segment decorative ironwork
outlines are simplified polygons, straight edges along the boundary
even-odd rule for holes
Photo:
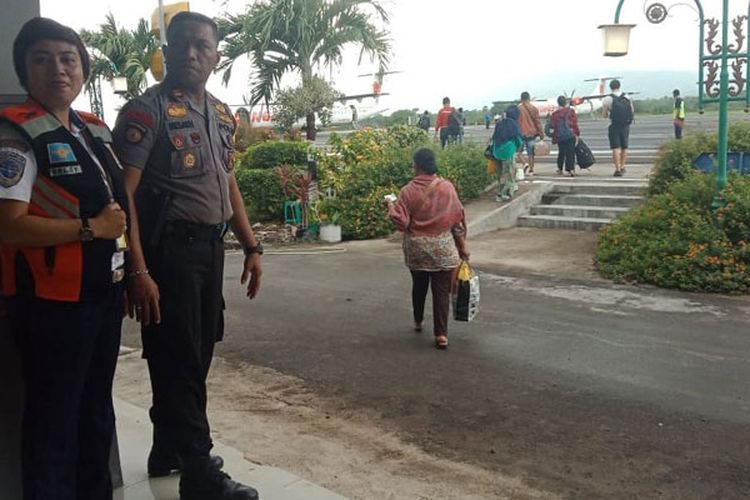
[[[741,96],[746,90],[747,82],[746,67],[748,63],[746,55],[742,53],[747,41],[745,30],[745,25],[748,19],[747,15],[739,15],[731,23],[734,42],[727,44],[728,63],[731,69],[731,76],[728,81],[728,97],[735,98]],[[705,47],[709,56],[703,59],[704,80],[705,96],[714,100],[720,97],[720,62],[714,57],[722,54],[722,46],[718,39],[719,34],[720,22],[713,17],[704,21],[706,28]]]
[[[703,63],[706,70],[706,74],[704,83],[706,95],[712,98],[717,98],[720,93],[720,87],[718,79],[719,65],[716,61],[707,61]]]
[[[660,3],[654,3],[647,7],[645,14],[648,21],[653,24],[659,24],[663,22],[667,17],[668,13],[668,9],[664,5]]]
[[[735,18],[732,22],[733,28],[733,33],[735,37],[735,43],[731,43],[727,45],[727,49],[728,53],[733,54],[737,54],[742,48],[744,44],[745,39],[744,30],[744,24],[747,19],[747,15],[740,15]]]
[[[722,49],[721,44],[717,43],[716,39],[719,33],[719,28],[720,22],[715,18],[710,18],[705,20],[708,32],[705,40],[706,44],[706,48],[709,53],[713,55],[717,55],[721,53]]]
[[[731,97],[736,97],[741,95],[745,87],[746,81],[743,75],[743,68],[746,63],[747,65],[747,59],[739,57],[735,59],[731,64],[733,79],[729,81],[729,85],[728,92]]]

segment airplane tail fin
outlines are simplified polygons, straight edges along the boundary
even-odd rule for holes
[[[618,79],[622,79],[622,76],[608,76],[606,77],[602,77],[586,79],[585,78],[584,82],[597,82],[592,92],[592,95],[602,95],[607,93],[606,83],[611,80]]]

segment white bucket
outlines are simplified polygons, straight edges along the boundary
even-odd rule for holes
[[[321,240],[332,243],[336,243],[342,241],[341,232],[341,226],[332,224],[325,224],[321,226],[319,235]]]

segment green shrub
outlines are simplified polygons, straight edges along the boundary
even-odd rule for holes
[[[482,192],[494,179],[487,174],[487,160],[483,157],[484,147],[473,143],[465,143],[461,145],[454,145],[443,150],[437,150],[436,152],[440,175],[451,181],[454,185],[461,200],[468,200],[478,197]]]
[[[281,220],[283,215],[283,204],[289,199],[284,193],[278,176],[273,170],[263,169],[241,169],[235,171],[239,188],[242,194],[251,222],[262,221]]]
[[[244,153],[249,147],[266,141],[275,140],[276,136],[273,130],[269,128],[253,127],[248,123],[239,123],[235,135],[235,147],[238,153]]]
[[[713,153],[717,152],[717,133],[700,133],[688,134],[681,140],[672,140],[664,144],[661,149],[657,160],[652,171],[647,195],[651,196],[667,192],[672,183],[681,181],[694,175],[703,175],[693,167],[694,160],[703,152]],[[728,139],[728,151],[750,152],[750,123],[739,122],[734,124],[729,128]]]
[[[387,193],[397,192],[397,188],[393,186],[386,186],[377,188],[366,196],[338,200],[341,214],[340,221],[342,228],[342,236],[346,239],[369,239],[383,237],[392,233],[395,229],[388,215],[388,211],[383,206],[383,198]]]
[[[302,166],[306,165],[308,146],[306,142],[298,141],[277,141],[273,140],[260,143],[247,148],[247,150],[239,156],[239,164],[241,168],[252,169],[270,169],[283,164]]]
[[[340,206],[342,233],[346,239],[364,239],[385,236],[394,230],[382,205],[383,195],[397,192],[413,178],[412,155],[420,147],[434,147],[425,131],[415,127],[397,126],[386,129],[362,129],[342,138],[334,134],[330,142],[331,150],[329,154],[321,155],[318,160],[318,173],[321,192],[331,189],[336,193],[336,201]],[[492,180],[486,175],[486,161],[483,156],[484,147],[473,144],[459,145],[436,151],[440,174],[454,183],[463,201],[477,196]]]
[[[731,293],[747,293],[750,289],[750,275],[748,269],[750,254],[747,244],[750,234],[747,227],[750,220],[750,179],[732,173],[727,189],[723,192],[727,205],[714,213],[711,207],[714,190],[714,177],[706,175],[689,175],[684,181],[671,183],[666,192],[651,196],[645,204],[633,210],[617,223],[600,231],[596,254],[600,272],[606,277],[619,281],[652,283],[659,286],[686,290]]]

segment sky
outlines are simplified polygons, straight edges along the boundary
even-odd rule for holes
[[[493,2],[486,0],[382,0],[390,15],[389,29],[392,46],[391,69],[402,73],[386,76],[382,91],[391,95],[381,98],[379,105],[392,111],[407,108],[438,110],[442,97],[450,96],[454,105],[472,109],[491,104],[493,100],[516,99],[522,90],[527,90],[536,98],[545,98],[576,90],[577,95],[588,94],[594,86],[583,79],[648,71],[697,71],[698,22],[691,2],[675,4],[668,19],[661,25],[650,25],[643,14],[644,6],[652,1],[627,0],[623,7],[620,22],[637,24],[631,35],[630,53],[626,57],[609,58],[602,56],[602,37],[598,25],[613,22],[617,0],[506,0]],[[41,13],[75,29],[96,29],[111,10],[120,26],[133,29],[141,16],[149,20],[158,0],[40,0]],[[346,94],[371,92],[371,79],[356,75],[377,70],[377,65],[366,60],[358,66],[358,50],[346,52],[342,67],[321,71],[324,77],[332,77],[335,87]],[[249,95],[250,61],[236,63],[229,86],[224,86],[217,75],[207,83],[210,91],[230,104],[242,103],[242,95]],[[244,11],[250,0],[192,0],[190,9],[214,17],[226,12],[237,13]],[[112,122],[115,108],[123,104],[104,84],[102,88],[106,120]],[[703,0],[706,17],[721,14],[721,0]],[[731,15],[740,14],[745,2],[734,0],[730,3]],[[624,79],[624,90],[637,90],[639,82]],[[82,97],[75,105],[80,109],[88,109],[88,97]],[[282,86],[292,86],[297,82],[291,77],[282,81]],[[671,88],[671,82],[664,82],[664,88]]]

